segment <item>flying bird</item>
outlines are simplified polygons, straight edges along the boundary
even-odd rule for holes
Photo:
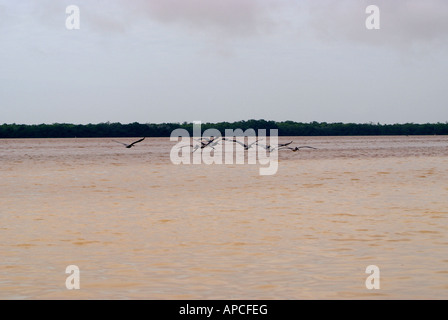
[[[127,148],[131,148],[136,144],[146,139],[144,138],[146,137],[143,138],[131,143],[132,144],[127,144],[119,141],[113,140],[111,140],[115,142],[123,145]]]
[[[217,138],[213,136],[209,137],[211,138],[207,138],[193,139],[200,142],[201,143],[200,145],[198,144],[194,145],[192,144],[179,147],[179,149],[186,147],[193,147],[193,149],[192,153],[194,153],[200,146],[200,149],[204,149],[206,147],[210,147],[213,149],[219,142],[219,138]],[[201,140],[206,140],[206,142],[205,142]]]
[[[282,144],[278,144],[278,145],[274,147],[270,146],[272,145],[256,144],[262,147],[268,151],[268,152],[272,152],[276,149],[283,147],[285,147],[293,143],[293,141],[290,141],[290,142]]]
[[[219,142],[219,137],[216,137],[212,136],[209,138],[205,138],[195,139],[195,140],[200,142],[201,144],[201,149],[202,149],[208,146],[212,147],[214,150],[213,146],[216,146]],[[201,140],[205,140],[205,142],[203,141]]]
[[[208,146],[212,148],[214,149],[213,147],[219,144],[220,143],[219,139],[215,139],[208,144],[205,146]]]
[[[318,149],[310,146],[299,146],[297,147],[293,147],[295,148],[289,147],[283,147],[279,148],[279,150],[283,150],[288,149],[294,152],[296,152],[303,148]]]
[[[231,139],[222,138],[225,140],[231,141],[235,143],[237,143],[243,146],[245,150],[247,150],[251,148],[254,144],[257,144],[258,146],[257,142],[261,139],[257,139],[256,141],[249,144],[246,144],[235,139],[231,140]]]
[[[196,151],[199,147],[199,145],[195,144],[197,145],[189,144],[191,145],[187,145],[179,147],[179,149],[181,149],[185,147],[192,147],[194,148],[192,152],[192,153]]]
[[[194,140],[199,141],[206,140],[208,143],[211,139],[212,141],[216,139],[218,139],[213,136],[210,136],[210,138],[204,137],[198,138],[200,139],[196,139]]]

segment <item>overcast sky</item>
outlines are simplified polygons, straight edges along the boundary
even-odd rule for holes
[[[156,123],[200,120],[204,122],[233,121],[250,119],[341,122],[419,123],[448,121],[448,0],[442,0],[136,0],[0,0],[0,123],[48,123],[149,122]],[[366,30],[365,21],[369,15],[364,11],[372,3],[380,8],[380,30]],[[74,4],[80,8],[80,30],[66,29],[66,6]]]

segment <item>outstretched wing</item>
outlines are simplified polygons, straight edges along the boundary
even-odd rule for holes
[[[300,146],[298,147],[293,148],[291,147],[279,147],[278,150],[285,150],[287,149],[295,152],[301,150],[299,149],[303,148],[318,149],[310,146]]]
[[[282,144],[280,144],[276,147],[284,147],[289,145],[293,143],[293,141],[290,141],[290,142]]]
[[[247,145],[235,139],[231,140],[231,141],[239,144],[246,148],[247,148]]]
[[[212,147],[212,148],[220,143],[221,141],[218,140],[220,139],[216,139],[212,141],[213,142],[206,146]],[[217,140],[219,141],[216,141]]]
[[[193,149],[192,153],[196,151],[199,147],[199,145],[197,144],[195,145],[191,144],[189,145],[185,145],[178,148],[181,149],[185,147],[193,147]]]
[[[256,141],[251,143],[251,144],[248,145],[249,149],[252,145],[256,144],[258,145],[257,142],[262,139],[257,139]]]
[[[257,143],[257,146],[261,146],[263,148],[267,150],[271,148],[269,145],[261,144]]]
[[[289,149],[290,150],[294,150],[294,148],[290,147],[279,147],[278,150],[284,150]]]
[[[202,144],[201,148],[204,148],[208,146],[213,148],[213,146],[217,145],[219,141],[219,137],[212,137],[211,139],[207,139],[207,142],[201,142]]]
[[[130,144],[129,147],[131,147],[140,142],[144,140],[145,140],[145,136],[144,138],[138,140]]]
[[[129,145],[122,142],[114,140],[112,140],[112,141],[123,145],[127,147]]]

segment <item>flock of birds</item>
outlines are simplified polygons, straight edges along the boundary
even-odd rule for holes
[[[203,149],[209,147],[213,149],[217,145],[222,141],[230,141],[239,144],[244,147],[244,150],[248,150],[255,145],[259,146],[265,149],[269,153],[275,150],[289,150],[293,152],[296,152],[303,148],[318,149],[310,146],[300,146],[290,147],[293,141],[287,143],[279,144],[275,146],[268,144],[264,144],[258,143],[259,139],[249,144],[246,144],[233,138],[233,139],[222,137],[216,137],[212,136],[208,138],[193,139],[201,144],[191,144],[180,147],[180,149],[186,147],[192,147],[193,149],[192,153],[199,149]],[[145,140],[145,137],[129,144],[128,144],[114,140],[112,141],[123,145],[127,148],[131,148],[136,145],[136,144]]]
[[[289,143],[280,144],[273,146],[269,144],[265,144],[259,143],[260,139],[257,140],[249,144],[244,143],[234,138],[232,139],[221,137],[217,137],[211,136],[210,138],[206,138],[194,139],[201,144],[192,145],[194,144],[186,145],[179,148],[189,147],[193,147],[193,153],[200,148],[203,149],[207,147],[211,147],[212,148],[221,142],[220,139],[224,141],[224,140],[239,144],[243,146],[244,150],[248,150],[255,145],[259,146],[263,148],[268,152],[272,152],[277,149],[278,150],[290,150],[296,152],[303,148],[317,149],[310,146],[303,146],[289,147],[294,141],[287,142]]]

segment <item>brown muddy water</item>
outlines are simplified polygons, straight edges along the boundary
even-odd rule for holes
[[[295,145],[311,145],[319,150],[304,149],[298,152],[280,151],[278,173],[268,176],[259,175],[259,164],[231,165],[173,165],[170,160],[170,151],[175,143],[166,138],[148,138],[130,150],[108,139],[38,139],[0,140],[0,299],[421,299],[448,299],[448,136],[392,136],[388,137],[281,137],[280,142],[294,140]],[[371,264],[380,268],[380,290],[368,290],[365,285],[366,269]],[[67,290],[65,269],[70,264],[80,268],[80,290]],[[128,143],[134,139],[118,139]]]

